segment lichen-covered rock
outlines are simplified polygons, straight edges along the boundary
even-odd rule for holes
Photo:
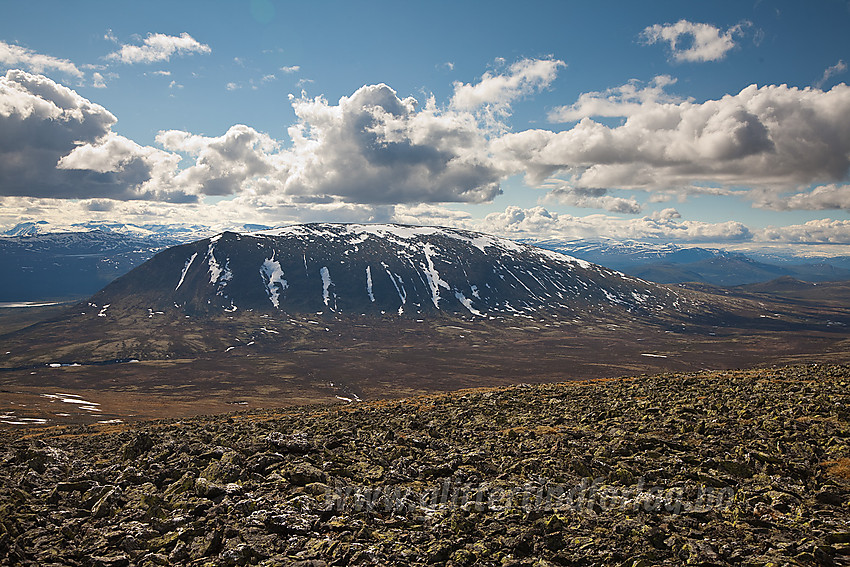
[[[850,562],[850,367],[807,366],[640,377],[616,380],[480,390],[394,401],[268,411],[98,428],[1,430],[0,440],[0,565],[168,565],[229,566],[444,565],[542,566],[563,565],[645,567],[652,565],[842,565]]]

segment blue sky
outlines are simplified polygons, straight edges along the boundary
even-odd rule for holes
[[[600,237],[739,245],[850,243],[848,164],[850,160],[850,71],[850,4],[846,0],[727,2],[284,2],[259,0],[226,2],[3,2],[0,6],[0,148],[0,225],[43,218],[58,223],[106,220],[137,223],[200,223],[223,227],[248,222],[275,224],[318,220],[410,222],[462,226],[513,236],[549,238]]]

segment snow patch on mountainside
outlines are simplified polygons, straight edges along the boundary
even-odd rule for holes
[[[560,262],[568,262],[576,264],[583,268],[587,269],[591,267],[591,263],[564,253],[545,249],[539,247],[536,251],[538,255]]]
[[[178,283],[176,287],[175,286],[175,291],[179,289],[183,283],[186,275],[189,269],[198,255],[196,251],[186,262],[184,266]]]
[[[213,284],[217,283],[223,271],[220,265],[214,255],[215,244],[216,240],[211,239],[207,254],[208,265],[209,267],[210,283]]]
[[[405,289],[403,280],[400,276],[395,274],[390,271],[389,267],[386,263],[382,262],[382,266],[383,266],[399,297],[401,304],[398,309],[399,315],[403,314],[405,305],[407,300],[407,294]]]
[[[265,260],[260,269],[260,273],[263,278],[270,301],[275,308],[280,308],[279,296],[288,286],[288,282],[283,277],[284,274],[279,262],[274,261],[274,253],[271,258]]]
[[[366,265],[366,285],[367,293],[369,297],[371,302],[374,303],[375,301],[375,297],[373,291],[373,285],[371,273],[371,266]]]
[[[465,297],[464,294],[459,291],[455,292],[455,296],[462,305],[474,315],[479,316],[484,316],[484,314],[474,308],[471,300]]]
[[[320,273],[322,281],[322,295],[324,304],[328,307],[330,299],[330,294],[329,289],[332,283],[329,270],[325,265],[320,269]]]
[[[451,289],[448,283],[441,279],[439,274],[435,267],[433,260],[435,253],[433,246],[430,244],[424,244],[423,249],[428,267],[423,266],[425,275],[426,275],[431,292],[431,297],[435,307],[439,308],[440,295],[439,290],[440,287],[450,290]]]

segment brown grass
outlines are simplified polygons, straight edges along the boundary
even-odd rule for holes
[[[826,474],[833,477],[850,480],[850,458],[842,458],[840,459],[821,463],[826,469]]]

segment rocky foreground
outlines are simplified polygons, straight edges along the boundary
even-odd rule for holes
[[[473,565],[845,565],[850,564],[850,366],[814,366],[698,373],[472,391],[396,401],[269,411],[121,425],[0,431],[0,562],[5,565]]]

